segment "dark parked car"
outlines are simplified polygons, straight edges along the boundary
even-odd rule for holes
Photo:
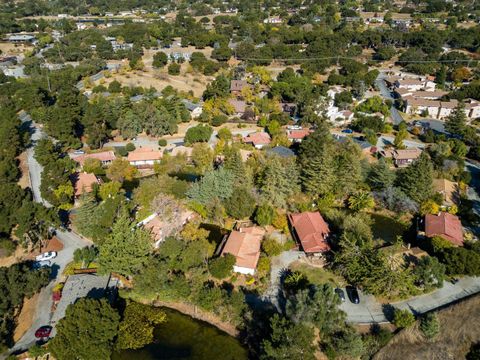
[[[343,303],[345,300],[345,295],[344,291],[340,288],[336,288],[335,291],[335,292],[341,300]]]
[[[360,301],[358,291],[354,286],[347,286],[346,289],[347,294],[350,301],[355,304],[359,304]]]
[[[50,336],[52,329],[52,327],[47,325],[45,326],[43,326],[36,330],[35,335],[36,338],[46,338]]]
[[[353,130],[349,129],[345,129],[341,131],[343,132],[341,133],[352,134],[353,132]]]

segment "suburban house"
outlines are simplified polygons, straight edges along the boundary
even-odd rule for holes
[[[422,151],[421,149],[406,149],[402,150],[398,149],[394,150],[386,149],[379,153],[386,158],[391,158],[397,167],[403,167],[407,166],[417,159],[421,155]]]
[[[260,149],[261,149],[265,146],[269,145],[271,141],[271,138],[269,134],[265,132],[255,132],[257,133],[252,133],[243,138],[243,142],[248,144],[252,144],[255,148]]]
[[[75,198],[79,197],[83,194],[92,192],[95,184],[99,184],[102,182],[93,174],[83,172],[79,172],[81,173],[76,173],[72,175],[71,179],[74,187],[74,192]]]
[[[155,163],[160,161],[163,155],[161,151],[150,148],[138,148],[128,153],[127,159],[130,163],[132,165],[139,168],[148,168],[152,167]]]
[[[83,167],[85,160],[91,158],[100,160],[103,166],[111,164],[116,157],[113,151],[105,151],[103,152],[94,153],[88,154],[84,154],[76,156],[71,156],[73,160],[77,162],[82,167]]]
[[[146,230],[150,231],[153,240],[157,249],[161,242],[165,240],[166,237],[175,235],[179,231],[194,217],[194,213],[191,210],[183,209],[172,216],[173,220],[169,220],[162,218],[156,213],[149,216],[136,225],[139,226],[143,226]]]
[[[281,18],[277,17],[270,17],[266,19],[265,18],[263,22],[266,24],[281,24],[283,22]]]
[[[455,205],[458,201],[460,197],[459,188],[457,183],[444,179],[434,179],[433,184],[434,191],[441,194],[443,198],[443,206],[450,206]]]
[[[287,137],[290,142],[299,143],[312,132],[310,129],[287,129]]]
[[[12,43],[32,43],[36,41],[36,37],[34,35],[26,34],[14,34],[9,36],[8,36],[7,40]]]
[[[292,213],[288,214],[288,218],[291,228],[292,235],[300,244],[304,252],[308,254],[317,254],[327,252],[331,249],[327,240],[330,233],[329,227],[319,212],[305,212],[301,213]]]
[[[295,157],[295,153],[290,149],[286,147],[282,146],[276,146],[270,149],[267,149],[266,153],[269,155],[274,155],[279,156],[285,158],[290,158]]]
[[[409,97],[418,98],[416,99],[434,100],[438,100],[444,96],[448,94],[448,92],[442,90],[426,91],[423,90],[419,91],[413,91],[409,89],[401,88],[395,89],[395,93],[402,98]]]
[[[425,236],[430,237],[439,236],[450,242],[454,245],[459,246],[463,246],[463,230],[462,225],[459,218],[456,216],[446,212],[441,212],[437,215],[427,214],[425,217]]]
[[[393,84],[394,87],[398,89],[407,89],[413,91],[427,90],[425,91],[435,90],[435,83],[425,78],[404,78],[402,79],[397,79]]]
[[[197,104],[192,102],[185,99],[183,99],[182,102],[187,110],[190,112],[192,119],[196,119],[197,118],[202,114],[203,110],[203,108],[201,104]]]
[[[281,103],[281,106],[282,112],[286,113],[291,116],[293,116],[295,115],[296,109],[297,107],[295,103]]]
[[[249,84],[244,80],[231,80],[230,87],[230,93],[235,96],[240,96],[241,94],[242,89],[245,87],[249,87]]]
[[[244,101],[243,100],[229,99],[228,102],[234,109],[235,115],[239,117],[242,117],[245,113],[247,107],[247,103]]]
[[[261,242],[264,236],[265,232],[263,228],[255,226],[250,227],[245,227],[237,230],[233,230],[229,235],[222,250],[221,255],[228,254],[232,254],[236,259],[236,260],[233,270],[236,272],[249,275],[254,275],[260,255]]]

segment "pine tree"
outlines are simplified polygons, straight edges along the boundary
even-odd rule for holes
[[[332,194],[335,177],[332,156],[325,154],[325,156],[320,155],[309,159],[310,160],[304,162],[301,175],[302,185],[306,192],[312,195],[320,197],[327,195]]]
[[[395,173],[391,170],[388,165],[382,157],[377,163],[371,166],[368,176],[367,180],[372,189],[377,190],[382,190],[392,185],[395,179]]]
[[[412,164],[406,168],[402,170],[397,179],[397,185],[403,192],[413,200],[420,204],[430,197],[432,193],[433,181],[433,165],[428,155],[424,151],[421,156]]]
[[[461,136],[464,135],[466,128],[466,124],[467,118],[465,112],[465,105],[460,101],[457,106],[452,113],[448,117],[445,123],[445,130],[452,134]]]

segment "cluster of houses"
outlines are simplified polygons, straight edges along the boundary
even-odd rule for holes
[[[432,77],[414,76],[408,76],[404,74],[392,76],[385,79],[388,85],[394,90],[397,97],[402,99],[404,106],[403,110],[410,115],[421,115],[436,119],[445,119],[451,114],[458,105],[458,101],[453,99],[444,100],[447,92],[435,89],[435,84]],[[465,102],[465,114],[470,119],[475,119],[480,117],[480,102],[468,98]]]

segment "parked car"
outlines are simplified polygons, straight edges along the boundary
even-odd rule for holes
[[[352,134],[353,132],[353,130],[349,129],[345,129],[341,131],[343,132],[341,133]]]
[[[336,288],[335,291],[335,292],[338,296],[343,303],[345,300],[345,295],[344,291],[340,288]]]
[[[52,331],[52,327],[47,325],[43,326],[42,326],[36,330],[35,335],[36,338],[45,338],[49,337]]]
[[[48,260],[41,260],[43,261],[38,261],[33,264],[33,268],[36,269],[44,268],[45,267],[49,267],[51,266],[51,262]]]
[[[347,286],[346,289],[347,294],[350,301],[355,304],[359,304],[360,302],[358,291],[355,286]]]
[[[41,261],[50,260],[54,259],[57,255],[58,254],[54,251],[50,251],[52,252],[46,252],[37,256],[36,256],[35,260],[40,262]]]

